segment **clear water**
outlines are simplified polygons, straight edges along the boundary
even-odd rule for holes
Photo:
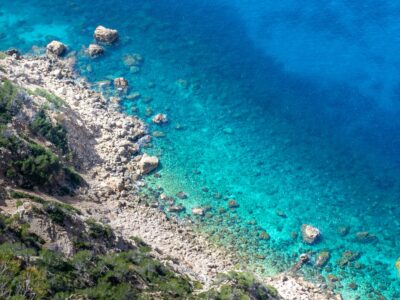
[[[153,147],[145,150],[161,156],[160,178],[150,176],[147,180],[150,188],[162,187],[166,193],[173,196],[181,190],[187,193],[188,199],[174,198],[188,208],[181,216],[191,215],[191,207],[211,205],[212,210],[203,218],[190,216],[211,238],[244,256],[257,271],[271,274],[290,269],[300,253],[311,251],[330,250],[330,262],[321,269],[310,264],[302,271],[310,280],[323,281],[343,294],[346,299],[400,299],[400,282],[394,264],[400,253],[400,161],[399,84],[400,80],[399,35],[400,5],[387,1],[309,1],[302,3],[295,1],[220,1],[211,5],[211,1],[121,1],[53,1],[18,0],[0,3],[0,48],[17,47],[26,52],[34,52],[56,37],[78,54],[77,69],[92,82],[123,76],[129,80],[131,93],[138,91],[142,97],[136,100],[124,99],[122,109],[128,113],[135,113],[149,122],[151,131],[162,131],[166,136],[153,139]],[[93,41],[92,32],[99,24],[118,29],[122,38],[116,46],[107,48],[106,55],[96,60],[88,60],[83,54],[83,47]],[[305,222],[321,229],[323,240],[312,246],[302,243],[300,236],[294,237]],[[139,73],[135,73],[122,61],[125,54],[139,53],[145,58]],[[162,126],[151,124],[151,117],[145,112],[149,110],[168,114],[169,123]],[[342,268],[337,262],[346,250],[360,252],[360,258]],[[356,239],[356,233],[365,231],[377,236],[375,243],[362,243]],[[227,208],[227,199],[236,199],[240,208],[223,212],[219,208]],[[264,229],[272,238],[268,241],[261,241],[258,236]],[[345,237],[339,234],[338,227],[349,226],[349,232]],[[331,274],[337,276],[340,281],[332,283],[328,279]]]

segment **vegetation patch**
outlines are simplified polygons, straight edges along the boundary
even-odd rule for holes
[[[92,238],[101,239],[110,239],[114,236],[111,227],[102,224],[91,218],[90,218],[86,220],[86,223],[89,227],[89,234]]]
[[[67,132],[65,128],[59,124],[55,125],[50,120],[46,115],[45,110],[40,110],[31,123],[30,126],[31,131],[37,135],[41,136],[49,141],[59,149],[61,150],[63,154],[66,154],[69,150],[67,138]]]
[[[39,96],[44,98],[49,102],[53,104],[56,108],[60,108],[64,106],[66,106],[66,102],[64,100],[50,92],[42,88],[37,88],[34,90],[30,90],[27,92],[31,95],[34,95]]]
[[[18,89],[8,80],[4,79],[0,81],[0,125],[2,124],[6,124],[11,121],[12,116],[14,115],[17,110],[19,105],[18,104],[16,100],[17,96]]]

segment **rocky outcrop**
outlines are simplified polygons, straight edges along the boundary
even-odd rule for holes
[[[308,244],[313,244],[316,242],[317,242],[321,235],[319,229],[310,225],[306,224],[303,224],[301,228],[302,237],[304,242]]]
[[[192,214],[194,215],[203,216],[204,214],[204,209],[200,207],[194,207],[196,208],[192,208]]]
[[[140,174],[147,174],[151,172],[157,168],[159,163],[159,161],[157,157],[153,156],[149,156],[149,155],[145,153],[142,156],[138,163]]]
[[[48,55],[50,55],[58,57],[62,56],[66,51],[67,47],[62,43],[54,40],[55,41],[50,42],[46,47],[46,51]]]
[[[128,87],[128,82],[125,78],[121,77],[117,78],[115,78],[113,82],[114,83],[114,87],[118,89],[127,89]]]
[[[98,26],[95,30],[94,34],[94,38],[99,42],[105,43],[108,44],[112,44],[118,40],[119,36],[119,35],[117,30],[105,28],[104,26]]]
[[[155,115],[152,119],[153,123],[157,124],[161,124],[169,122],[168,121],[168,119],[166,114],[158,113],[160,114]]]
[[[86,49],[86,53],[91,57],[94,58],[99,56],[103,54],[104,52],[104,48],[101,46],[96,44],[92,44]]]

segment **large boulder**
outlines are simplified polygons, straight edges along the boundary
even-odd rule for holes
[[[117,30],[105,28],[104,26],[99,26],[95,29],[94,36],[94,37],[97,41],[108,44],[111,44],[118,40],[119,36],[118,32]]]
[[[303,224],[301,228],[302,237],[304,242],[308,244],[313,244],[318,240],[320,236],[320,232],[318,228],[312,226],[307,224]]]
[[[159,159],[155,156],[149,156],[147,153],[143,154],[139,162],[138,161],[138,166],[141,174],[147,174],[149,173],[157,168],[159,163]]]
[[[104,48],[102,46],[95,44],[90,44],[86,51],[86,52],[89,56],[93,58],[93,57],[97,57],[103,54],[104,52]]]
[[[47,54],[53,55],[58,57],[62,56],[65,52],[67,48],[66,47],[63,43],[53,40],[55,41],[50,42],[46,47],[46,50]]]
[[[127,89],[129,84],[128,85],[128,81],[125,78],[121,77],[114,79],[114,87],[118,89]]]
[[[160,113],[156,115],[152,118],[153,123],[158,124],[167,123],[168,121],[167,115],[165,114]]]

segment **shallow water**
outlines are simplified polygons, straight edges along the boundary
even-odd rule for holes
[[[398,96],[399,65],[396,51],[399,28],[394,20],[399,15],[397,5],[381,1],[379,7],[371,1],[363,1],[362,7],[340,1],[325,4],[313,0],[297,8],[290,0],[261,5],[256,1],[221,1],[211,6],[205,1],[194,1],[178,4],[171,0],[159,1],[97,1],[96,7],[89,1],[54,1],[50,4],[29,0],[0,3],[0,48],[17,47],[26,52],[39,51],[31,45],[42,47],[55,38],[65,42],[78,56],[77,69],[92,82],[123,76],[130,81],[130,93],[140,92],[141,98],[134,100],[125,97],[121,108],[128,113],[136,113],[150,123],[150,131],[162,131],[166,136],[153,138],[153,147],[143,150],[160,156],[162,164],[157,177],[151,176],[146,179],[153,193],[160,187],[169,195],[175,196],[180,190],[188,194],[187,199],[174,198],[188,209],[181,216],[191,215],[191,207],[208,206],[212,208],[204,218],[191,216],[201,230],[207,231],[213,240],[245,255],[257,271],[272,274],[289,269],[303,252],[313,251],[313,262],[319,250],[330,250],[331,258],[324,268],[315,268],[312,262],[302,270],[309,279],[325,282],[342,293],[346,299],[379,299],[380,294],[389,299],[400,299],[400,282],[394,264],[400,253],[400,214],[399,139]],[[95,60],[88,60],[81,50],[92,41],[93,30],[99,24],[118,29],[122,38],[117,45],[107,48],[106,55]],[[305,223],[315,225],[322,231],[322,239],[311,247],[301,242],[300,227]],[[138,53],[145,58],[138,71],[124,63],[124,55]],[[356,261],[341,267],[337,262],[346,250],[361,253]],[[170,122],[162,126],[151,124],[151,117],[158,112],[167,113]],[[356,233],[365,231],[377,236],[373,242],[364,243],[356,240]],[[228,199],[235,199],[239,205],[238,209],[227,210]],[[271,237],[269,241],[259,240],[261,231],[267,231]],[[337,230],[345,225],[349,227],[348,235],[341,236]],[[329,275],[338,276],[339,282],[330,283]]]

